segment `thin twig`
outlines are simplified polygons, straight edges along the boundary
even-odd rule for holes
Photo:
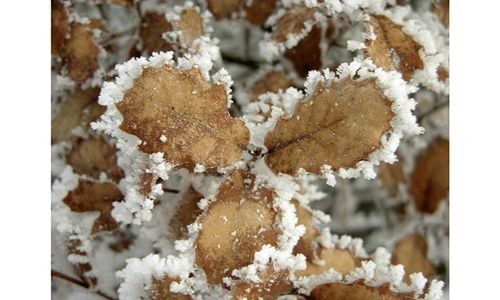
[[[51,277],[55,277],[64,280],[82,287],[86,289],[90,289],[88,288],[90,287],[88,283],[70,276],[62,273],[55,270],[51,270]],[[100,296],[106,299],[111,300],[118,300],[101,292],[96,290],[95,290],[89,290]]]
[[[163,190],[170,193],[179,193],[179,190],[172,189],[166,188]]]
[[[417,119],[418,123],[421,123],[423,119],[443,108],[448,106],[450,102],[446,101],[441,103],[436,104],[433,108],[426,112],[420,115]]]
[[[226,53],[221,53],[222,59],[228,62],[247,66],[253,69],[258,69],[260,65],[260,62],[255,60],[247,59],[249,60],[245,59]]]

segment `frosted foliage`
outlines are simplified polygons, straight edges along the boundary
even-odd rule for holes
[[[344,0],[186,1],[133,0],[78,1],[53,0],[52,5],[51,40],[51,119],[52,298],[57,299],[282,299],[416,299],[435,300],[447,298],[449,277],[449,133],[449,56],[448,1],[425,1],[416,6],[412,1],[378,0]]]

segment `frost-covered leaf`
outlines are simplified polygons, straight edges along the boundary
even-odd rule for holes
[[[233,299],[253,299],[272,300],[283,294],[290,292],[293,288],[292,282],[288,278],[289,275],[287,271],[278,271],[274,270],[273,266],[267,266],[264,272],[259,272],[258,275],[261,280],[259,283],[249,282],[244,282],[236,284],[234,288],[232,289],[233,293],[232,295]]]
[[[51,51],[52,55],[60,54],[59,53],[64,43],[65,37],[69,30],[68,12],[62,2],[58,0],[52,0],[51,3]]]
[[[172,283],[177,281],[177,279],[172,278],[168,276],[165,276],[159,280],[153,277],[152,284],[149,294],[152,300],[189,300],[193,297],[173,292],[170,291],[170,286]]]
[[[87,139],[81,139],[76,142],[66,159],[67,163],[72,166],[75,173],[91,176],[97,179],[101,173],[106,173],[107,177],[117,182],[124,176],[122,169],[117,166],[116,148],[109,144],[102,138],[97,138],[91,137]]]
[[[271,38],[278,43],[285,43],[289,38],[289,36],[296,36],[300,35],[303,31],[307,30],[306,22],[314,20],[314,14],[316,11],[316,9],[308,7],[304,5],[295,5],[290,8],[288,8],[284,14],[279,18],[274,26]]]
[[[271,70],[265,74],[250,87],[250,97],[251,101],[257,101],[258,97],[263,94],[269,92],[277,92],[280,90],[284,90],[290,86],[294,81],[281,70]]]
[[[359,300],[394,300],[413,299],[413,293],[405,294],[399,294],[391,291],[388,285],[377,287],[369,287],[360,281],[351,284],[333,283],[322,285],[315,288],[311,293],[311,299],[318,300],[342,299]]]
[[[234,171],[226,182],[219,188],[219,192],[214,201],[209,204],[208,209],[200,219],[201,230],[195,243],[196,251],[196,264],[204,270],[210,283],[222,284],[222,278],[231,275],[232,270],[244,267],[252,263],[254,259],[254,253],[260,250],[263,245],[276,245],[278,233],[274,226],[277,214],[272,207],[274,192],[268,189],[259,189],[253,192],[244,182],[244,174],[240,171]]]
[[[367,40],[365,52],[367,56],[373,60],[376,65],[381,67],[388,71],[391,70],[398,70],[402,75],[405,80],[409,81],[412,77],[415,71],[424,68],[424,64],[419,54],[419,50],[423,47],[410,36],[403,31],[401,26],[395,23],[387,16],[379,15],[369,15],[368,27],[372,26],[375,36],[375,40]]]
[[[323,273],[332,268],[336,271],[344,275],[349,273],[353,271],[360,264],[360,260],[354,256],[351,252],[347,250],[325,248],[323,247],[318,250],[318,258],[324,261],[324,265],[317,264],[313,262],[308,262],[307,269],[305,270],[296,272],[295,275],[298,277],[304,276],[319,275]]]
[[[383,93],[373,78],[359,81],[347,78],[340,81],[327,84],[320,82],[307,100],[299,103],[291,117],[281,117],[273,131],[266,136],[265,143],[268,150],[266,162],[273,171],[291,174],[297,173],[300,168],[312,173],[321,174],[321,168],[325,165],[329,165],[335,170],[342,168],[355,167],[357,162],[368,159],[369,154],[381,146],[380,137],[390,129],[390,122],[394,115],[391,109],[391,103]]]
[[[405,274],[404,281],[409,284],[411,283],[410,274],[420,272],[427,278],[433,277],[436,273],[434,267],[427,257],[427,242],[420,234],[411,234],[401,239],[395,244],[392,256],[392,263],[396,265],[401,263],[405,268]]]
[[[417,159],[415,167],[410,177],[410,181],[408,191],[413,198],[416,207],[419,211],[427,213],[434,213],[438,207],[440,202],[448,195],[449,189],[449,141],[444,138],[436,138],[429,146]]]
[[[405,181],[405,177],[403,171],[401,158],[392,164],[385,163],[381,163],[378,170],[378,176],[387,190],[389,194],[389,196],[394,197],[398,194],[399,188],[399,184]]]
[[[143,141],[138,148],[146,153],[164,152],[167,161],[193,169],[196,164],[203,164],[207,169],[230,165],[240,159],[241,151],[246,148],[248,140],[248,131],[243,122],[230,116],[227,106],[227,96],[224,84],[211,84],[205,80],[199,70],[195,68],[183,71],[168,65],[158,68],[148,68],[144,69],[141,76],[134,81],[134,86],[126,91],[121,102],[117,103],[117,108],[123,116],[123,121],[120,127],[123,131],[135,135]]]
[[[172,25],[168,22],[163,14],[158,13],[154,11],[148,11],[143,15],[141,26],[140,24],[139,37],[141,38],[143,51],[148,54],[155,52],[166,51],[172,51],[172,46],[162,37],[163,33],[172,31]]]
[[[286,51],[285,55],[288,59],[292,61],[295,69],[300,76],[306,77],[309,71],[313,70],[317,70],[322,67],[321,56],[321,47],[322,29],[318,26],[314,26],[310,32],[304,38],[300,40],[296,46]]]
[[[54,144],[65,140],[75,140],[78,138],[71,133],[77,126],[82,126],[85,132],[89,130],[89,124],[94,121],[104,112],[104,108],[97,103],[97,97],[99,93],[99,89],[95,88],[90,89],[77,89],[74,93],[70,94],[60,107],[58,112],[52,120],[51,133],[51,139]]]
[[[246,1],[245,6],[245,16],[248,21],[254,24],[259,25],[263,24],[272,13],[276,6],[278,0],[262,0],[260,1]]]
[[[74,269],[79,277],[92,287],[95,287],[97,284],[97,278],[93,275],[87,274],[93,270],[92,266],[86,259],[88,255],[87,251],[82,246],[82,240],[76,236],[72,236],[70,240],[68,241],[67,246],[68,252],[71,256],[75,256],[81,258],[85,258],[79,262],[73,262]]]
[[[294,201],[294,205],[295,207],[298,220],[297,223],[305,226],[306,230],[304,235],[300,238],[295,248],[294,249],[294,253],[301,253],[305,255],[311,262],[314,258],[315,245],[313,243],[314,239],[320,235],[320,233],[318,229],[313,222],[313,217],[311,212],[305,208],[300,205],[297,201]]]
[[[181,33],[181,42],[191,46],[192,42],[202,36],[204,32],[204,28],[203,19],[198,12],[194,9],[186,9],[181,12],[177,27],[178,26]]]
[[[100,216],[95,221],[91,233],[94,234],[101,231],[109,231],[117,228],[118,224],[111,215],[111,210],[115,201],[121,201],[123,197],[120,191],[114,183],[99,183],[81,179],[78,184],[77,188],[69,193],[62,201],[74,212],[87,212],[96,211],[100,212]]]
[[[227,18],[231,17],[231,15],[239,11],[241,3],[241,0],[207,0],[208,8],[213,15],[216,20],[226,19]]]

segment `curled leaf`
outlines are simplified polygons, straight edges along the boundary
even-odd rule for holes
[[[362,160],[367,160],[370,153],[381,147],[380,137],[390,129],[390,122],[394,115],[391,109],[391,103],[378,86],[375,79],[371,78],[361,81],[357,81],[347,78],[337,82],[332,82],[325,86],[324,82],[319,83],[308,99],[299,103],[291,117],[281,117],[278,121],[275,128],[266,136],[265,143],[268,150],[266,161],[269,167],[275,172],[294,174],[302,168],[311,173],[321,174],[321,167],[328,164],[335,170],[342,168],[355,167],[356,163]]]
[[[196,264],[204,270],[210,283],[221,284],[223,277],[230,276],[233,269],[238,269],[253,263],[254,253],[260,250],[262,246],[268,244],[273,246],[277,244],[278,233],[274,226],[276,214],[272,207],[272,201],[274,197],[274,192],[267,189],[261,189],[254,191],[245,186],[243,173],[235,170],[221,187],[215,201],[209,204],[208,209],[200,219],[201,228],[195,244],[196,254]]]
[[[412,78],[415,71],[424,68],[424,64],[418,52],[423,47],[410,36],[403,32],[402,27],[387,17],[382,15],[369,15],[368,26],[371,26],[375,35],[375,40],[370,40],[366,41],[366,47],[365,52],[368,57],[372,59],[377,66],[381,67],[387,71],[396,70],[401,73],[403,78],[408,81]]]
[[[411,283],[409,276],[411,274],[420,272],[427,278],[433,277],[436,273],[434,267],[427,257],[427,242],[420,234],[413,234],[405,237],[398,241],[395,246],[392,255],[392,265],[402,264],[405,268],[405,274],[404,281],[409,284]]]
[[[123,197],[120,191],[115,184],[109,183],[98,183],[86,180],[80,179],[77,188],[69,193],[62,201],[74,212],[88,212],[97,211],[101,213],[95,221],[92,228],[91,235],[103,231],[110,231],[115,229],[119,226],[111,215],[111,211],[113,207],[113,202],[117,201],[121,201]]]
[[[120,127],[123,131],[135,135],[143,141],[139,147],[141,151],[148,153],[163,152],[167,161],[193,169],[196,164],[203,164],[207,169],[230,165],[240,159],[241,151],[246,148],[249,136],[248,131],[243,122],[231,117],[227,108],[227,94],[223,84],[211,84],[204,79],[197,68],[182,71],[168,65],[158,68],[148,68],[144,69],[141,76],[134,81],[134,86],[125,92],[122,101],[117,104],[117,108],[123,116],[123,121]]]
[[[124,176],[122,169],[117,166],[116,149],[105,141],[103,138],[97,138],[91,137],[88,139],[81,139],[74,144],[73,148],[67,157],[67,163],[72,166],[75,173],[88,175],[97,179],[101,173],[106,173],[108,177],[117,182]]]
[[[449,189],[449,140],[442,138],[436,138],[430,145],[417,159],[415,167],[411,175],[408,191],[413,197],[416,208],[421,212],[430,213],[435,212],[438,207],[440,202],[448,195]]]

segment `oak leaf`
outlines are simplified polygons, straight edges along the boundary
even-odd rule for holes
[[[268,150],[266,161],[270,168],[277,173],[295,174],[302,168],[311,173],[321,174],[322,165],[329,165],[335,170],[342,168],[354,167],[358,161],[367,160],[370,153],[381,147],[380,137],[390,129],[390,122],[394,115],[391,109],[391,103],[377,86],[375,79],[371,78],[361,81],[354,81],[348,78],[337,82],[332,82],[326,86],[321,81],[308,100],[298,103],[292,118],[281,117],[278,121],[276,127],[266,136],[265,143]]]
[[[311,293],[311,299],[316,300],[328,300],[332,299],[341,300],[395,300],[414,299],[413,293],[399,294],[392,291],[388,285],[384,285],[377,287],[371,287],[366,285],[361,281],[350,284],[340,283],[332,283],[321,285],[313,289]]]
[[[217,20],[225,19],[231,17],[232,14],[238,12],[240,8],[241,2],[241,0],[207,0],[208,7],[209,11],[213,14],[214,18]]]
[[[402,162],[401,158],[392,164],[385,163],[381,163],[378,170],[378,176],[387,190],[389,194],[389,196],[394,197],[398,194],[399,190],[399,184],[404,182],[405,178],[402,167]]]
[[[200,219],[201,229],[195,242],[196,256],[196,264],[204,270],[210,283],[221,284],[223,277],[231,276],[232,270],[244,267],[252,263],[254,258],[254,253],[267,244],[273,246],[277,244],[278,231],[274,227],[277,213],[272,209],[272,203],[274,196],[274,191],[267,189],[259,189],[254,191],[244,185],[244,174],[240,171],[233,171],[225,183],[221,186],[214,202],[210,203],[207,211]]]
[[[430,145],[417,159],[415,167],[410,177],[410,181],[408,191],[413,197],[416,208],[420,211],[426,213],[434,213],[442,200],[448,195],[449,189],[449,140],[442,138],[436,138]]]
[[[412,283],[409,277],[409,274],[421,272],[427,278],[433,277],[436,273],[434,267],[427,257],[427,242],[420,234],[411,234],[399,240],[395,245],[392,255],[392,264],[396,265],[401,264],[405,267],[405,272],[404,281],[408,284]]]
[[[305,22],[314,20],[314,14],[317,10],[313,8],[310,8],[304,5],[295,5],[290,8],[278,19],[276,24],[273,27],[273,31],[271,37],[275,42],[279,43],[283,43],[287,41],[289,35],[298,35],[302,33],[306,28]]]
[[[255,82],[250,88],[250,97],[251,101],[257,101],[260,95],[264,94],[268,92],[277,92],[280,90],[284,90],[293,84],[293,80],[282,71],[278,70],[273,70],[268,72],[260,79]]]
[[[262,25],[267,19],[271,15],[275,8],[278,0],[262,0],[260,1],[251,1],[249,5],[247,0],[245,4],[245,16],[247,20],[251,23],[258,25]]]
[[[51,55],[58,55],[61,49],[64,44],[66,35],[69,31],[69,27],[68,14],[62,2],[58,0],[52,0],[51,3]]]
[[[82,262],[80,263],[74,263],[73,266],[75,271],[79,277],[91,287],[95,287],[98,283],[97,278],[93,275],[87,275],[93,268],[89,262]],[[67,245],[68,253],[71,254],[81,256],[88,256],[87,252],[82,250],[82,242],[80,238],[73,237],[68,241]]]
[[[164,276],[163,278],[157,279],[153,277],[151,286],[149,294],[152,300],[189,300],[193,298],[190,296],[172,292],[170,290],[170,285],[178,280],[178,278],[172,278],[168,276]]]
[[[288,271],[275,271],[272,265],[268,265],[264,271],[258,272],[258,276],[262,282],[257,283],[251,282],[243,282],[237,283],[233,289],[233,293],[232,298],[235,299],[262,300],[273,300],[278,298],[278,296],[291,292],[293,288],[293,284],[288,278]]]
[[[203,19],[197,11],[193,9],[186,9],[181,12],[179,21],[177,25],[181,33],[181,43],[185,43],[189,47],[193,42],[195,40],[199,38],[203,35],[204,31],[204,26]]]
[[[134,86],[125,92],[123,100],[116,105],[123,117],[123,121],[120,127],[123,131],[135,135],[144,142],[138,147],[142,152],[149,153],[163,152],[167,161],[192,169],[197,164],[202,164],[208,169],[229,165],[239,160],[242,152],[246,147],[249,137],[248,130],[242,121],[231,117],[227,108],[227,96],[225,88],[222,84],[211,84],[204,79],[197,68],[182,71],[168,65],[158,68],[144,68],[142,75],[134,81]]]
[[[91,232],[92,235],[101,231],[110,231],[115,229],[119,226],[111,215],[111,211],[113,207],[113,202],[117,201],[121,201],[123,197],[120,191],[114,183],[98,183],[86,180],[80,179],[77,188],[69,193],[62,201],[74,212],[87,212],[96,211],[100,212],[100,216],[95,220]]]
[[[323,265],[318,265],[314,263],[310,262],[307,263],[307,269],[295,272],[295,275],[298,277],[306,276],[317,275],[321,274],[332,268],[341,274],[345,275],[355,270],[360,264],[360,260],[347,250],[324,248],[323,247],[318,250],[318,257],[326,263]]]
[[[297,73],[302,77],[306,77],[309,71],[314,70],[320,69],[322,67],[321,56],[321,49],[320,47],[322,35],[322,29],[318,26],[314,26],[310,32],[304,38],[300,40],[298,44],[285,52],[285,56],[290,60],[291,60]]]
[[[374,34],[376,35],[375,40],[367,40],[366,45],[365,54],[372,59],[375,64],[387,71],[396,70],[401,73],[403,78],[407,81],[411,80],[415,71],[424,68],[424,64],[419,54],[419,50],[423,47],[410,36],[403,32],[402,27],[394,22],[386,16],[370,15],[368,24],[373,27]]]
[[[188,232],[187,231],[187,226],[195,221],[196,217],[201,214],[202,210],[198,207],[198,203],[204,196],[197,192],[194,188],[190,187],[185,193],[179,203],[175,213],[169,223],[169,226],[173,233],[173,235],[176,240],[186,236]]]
[[[297,201],[292,201],[295,207],[298,220],[297,225],[303,225],[306,229],[305,234],[300,238],[297,244],[294,249],[294,254],[303,253],[310,262],[314,259],[314,253],[315,247],[313,243],[314,239],[320,235],[319,231],[314,224],[313,221],[312,213],[308,210],[302,207]]]

